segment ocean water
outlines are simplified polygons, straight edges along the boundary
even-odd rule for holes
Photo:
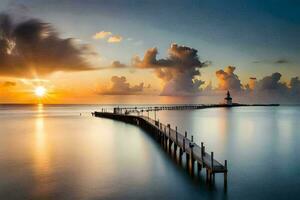
[[[227,158],[229,171],[228,176],[228,188],[226,192],[223,187],[223,178],[222,174],[217,174],[215,184],[212,188],[206,184],[204,170],[200,176],[191,177],[186,170],[177,164],[148,133],[132,125],[106,119],[92,117],[90,113],[101,108],[94,105],[58,105],[54,106],[40,105],[0,105],[0,199],[297,199],[300,195],[300,161],[299,157],[300,147],[300,107],[285,106],[275,107],[249,107],[223,108],[183,111],[162,111],[157,113],[157,118],[164,123],[170,123],[172,127],[177,126],[179,131],[187,131],[189,138],[192,134],[197,143],[204,142],[207,151],[214,151],[216,159],[222,162]],[[154,117],[154,112],[149,114]]]

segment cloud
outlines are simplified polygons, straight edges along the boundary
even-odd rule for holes
[[[74,39],[70,38],[62,39],[59,35],[51,25],[51,24],[43,22],[37,19],[26,19],[25,21],[13,22],[12,17],[6,14],[0,14],[0,76],[8,76],[34,78],[32,77],[47,75],[54,72],[61,71],[77,71],[92,70],[94,69],[89,62],[89,59],[98,55],[87,45],[82,45],[75,43]]]
[[[141,94],[145,88],[144,85],[144,83],[139,83],[141,84],[131,86],[129,82],[128,84],[126,77],[122,76],[115,76],[111,77],[111,85],[109,88],[105,89],[103,89],[97,93],[104,95],[132,95]],[[147,88],[149,86],[148,84]]]
[[[123,38],[121,37],[123,36],[117,35],[112,35],[114,36],[110,36],[107,41],[107,42],[112,43],[117,43],[121,42]]]
[[[240,91],[242,90],[242,86],[241,82],[239,78],[234,72],[236,68],[232,66],[229,66],[224,69],[225,70],[220,70],[216,71],[216,76],[218,80],[218,88],[216,89],[223,90]]]
[[[16,86],[16,82],[8,81],[4,81],[6,82],[2,82],[0,85],[1,87],[5,87],[5,88],[9,87],[13,87]]]
[[[292,102],[296,98],[291,96],[291,91],[295,88],[288,87],[288,84],[280,81],[282,76],[279,72],[276,72],[271,75],[267,76],[266,76],[260,80],[256,80],[255,86],[252,90],[250,94],[256,99],[262,102],[272,102],[276,103],[281,102]],[[298,97],[299,99],[300,95],[298,92]],[[297,82],[296,80],[296,84],[297,86]]]
[[[290,88],[290,92],[291,98],[296,100],[299,104],[300,98],[300,82],[299,77],[294,77],[292,78],[291,79],[289,84]]]
[[[216,73],[218,84],[216,88],[210,88],[211,93],[215,93],[217,96],[217,92],[221,90],[229,90],[234,93],[234,97],[241,100],[251,103],[259,102],[260,103],[295,103],[300,101],[300,81],[298,77],[294,77],[288,82],[282,82],[281,80],[282,76],[281,73],[277,72],[259,79],[252,77],[249,78],[249,82],[245,85],[242,84],[240,80],[238,75],[234,73],[236,68],[231,66],[227,66],[224,70],[218,70]],[[206,89],[203,90],[206,91]]]
[[[134,67],[141,69],[154,69],[154,74],[163,81],[164,86],[161,95],[181,96],[182,95],[193,95],[197,94],[201,91],[200,87],[204,82],[199,79],[200,75],[199,69],[207,65],[205,63],[200,61],[197,54],[198,50],[185,46],[181,46],[176,44],[172,44],[168,50],[168,57],[164,59],[157,59],[158,52],[157,48],[151,48],[147,50],[142,60],[139,56],[135,56],[132,61]]]
[[[298,103],[300,100],[300,81],[298,77],[291,78],[289,82],[285,82],[281,81],[282,74],[278,72],[273,73],[273,74],[266,76],[259,80],[253,77],[249,78],[249,83],[244,87],[238,95],[249,101],[264,103]]]
[[[92,37],[97,40],[100,39],[104,39],[113,34],[111,33],[113,32],[105,31],[101,31],[96,33],[94,33],[96,34]]]
[[[200,61],[197,54],[197,50],[189,47],[177,45],[178,44],[171,44],[171,46],[168,50],[168,57],[165,59],[156,59],[158,52],[157,48],[151,48],[147,50],[145,54],[143,59],[141,60],[138,56],[134,57],[133,62],[136,67],[141,68],[183,68],[181,69],[188,68],[200,68],[204,66],[205,64]]]
[[[262,63],[271,64],[286,64],[291,62],[291,61],[285,58],[279,58],[281,59],[277,59],[273,60],[275,59],[267,60],[258,60],[252,62],[256,64]]]
[[[111,65],[112,68],[123,68],[127,67],[127,65],[122,63],[119,61],[113,61]]]
[[[290,62],[286,59],[279,59],[274,62],[276,64],[285,64]]]
[[[185,72],[181,72],[177,70],[171,69],[167,69],[167,71],[173,71],[172,74],[172,78],[168,81],[165,80],[163,89],[161,93],[161,95],[172,96],[183,96],[198,95],[201,91],[200,86],[202,86],[205,82],[197,78],[194,77],[199,76],[200,76],[200,72],[191,70]]]
[[[280,80],[282,75],[278,72],[276,72],[269,76],[267,76],[257,82],[255,87],[254,89],[258,91],[269,91],[267,92],[275,91],[286,90],[287,87],[285,83],[281,83]]]
[[[249,79],[249,83],[245,85],[245,89],[248,90],[253,90],[255,88],[257,81],[258,80],[254,77],[250,77]]]
[[[109,31],[101,31],[99,32],[98,32],[93,35],[93,39],[98,40],[105,40],[109,43],[118,43],[122,41],[123,39],[124,38],[120,35],[113,35],[113,33]]]

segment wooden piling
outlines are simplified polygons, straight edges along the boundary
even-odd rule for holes
[[[164,127],[164,131],[163,140],[163,145],[165,149],[166,147],[166,142],[167,144],[166,137],[166,127]]]
[[[172,145],[173,143],[171,139],[169,137],[169,149],[168,150],[171,155],[171,151]]]
[[[176,128],[176,143],[178,143],[178,138],[177,125]]]
[[[186,160],[187,168],[189,168],[190,164],[190,156],[187,152],[186,155]]]
[[[179,157],[180,163],[182,161],[183,149],[181,148],[179,148]]]
[[[202,169],[201,163],[199,162],[197,162],[197,167],[198,173],[199,175]]]
[[[211,167],[213,170],[214,166],[214,162],[213,164],[214,158],[214,154],[215,153],[211,152]]]
[[[227,189],[227,161],[226,159],[224,164],[226,171],[224,173],[224,188]]]

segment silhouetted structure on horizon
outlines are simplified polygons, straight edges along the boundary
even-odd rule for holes
[[[226,106],[227,105],[232,105],[233,103],[232,102],[232,98],[229,91],[227,91],[227,96],[224,98]]]

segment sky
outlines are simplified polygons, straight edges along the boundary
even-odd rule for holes
[[[247,0],[243,1],[233,0],[226,1],[208,0],[165,1],[153,0],[50,0],[46,1],[36,0],[1,0],[0,5],[1,15],[9,16],[11,23],[9,34],[4,34],[8,27],[1,25],[0,40],[12,45],[8,52],[7,45],[0,45],[3,54],[0,61],[0,103],[33,103],[42,100],[33,94],[34,88],[41,85],[48,90],[42,101],[46,103],[155,103],[220,102],[227,90],[231,91],[240,102],[274,102],[297,103],[300,99],[300,82],[296,77],[300,76],[300,41],[299,37],[300,27],[300,2],[296,0]],[[51,32],[50,34],[38,35],[45,32]]]

